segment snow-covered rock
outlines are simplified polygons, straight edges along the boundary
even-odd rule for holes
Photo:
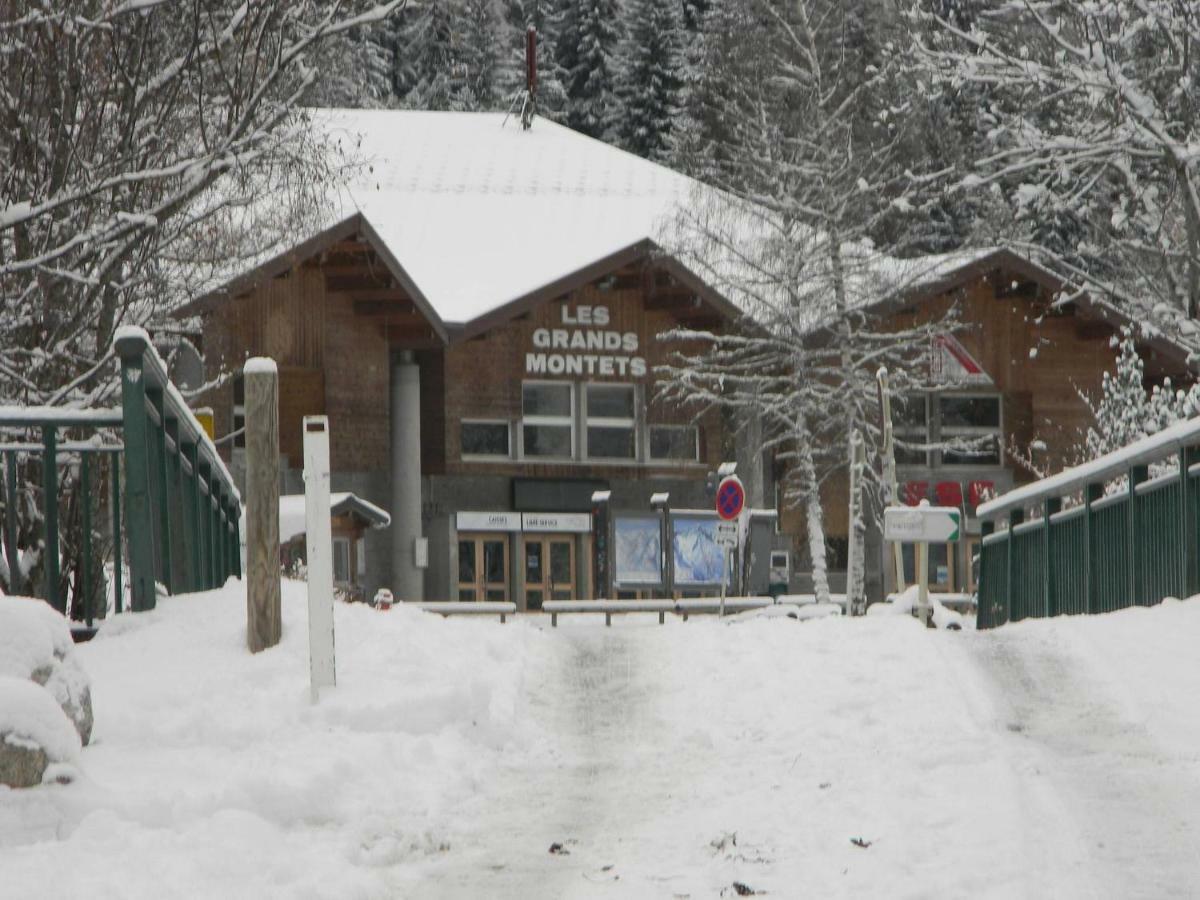
[[[48,690],[26,678],[0,675],[0,784],[15,788],[31,787],[42,783],[48,771],[77,762],[82,743],[73,723]]]
[[[43,687],[58,704],[73,724],[83,745],[89,744],[93,725],[90,679],[78,661],[68,623],[64,617],[42,600],[33,598],[0,596],[0,676],[29,680]]]

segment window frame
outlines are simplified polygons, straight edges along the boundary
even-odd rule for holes
[[[647,461],[655,463],[677,464],[684,465],[700,462],[700,452],[699,427],[695,425],[685,425],[662,423],[652,423],[647,425]],[[653,440],[655,430],[682,431],[690,431],[692,435],[692,443],[693,455],[686,458],[665,456],[655,456],[653,452]]]
[[[936,396],[937,430],[937,443],[941,445],[956,437],[975,438],[986,436],[993,436],[996,443],[996,461],[968,458],[962,461],[947,462],[945,458],[947,451],[944,447],[939,447],[937,454],[937,464],[939,468],[963,470],[1004,467],[1004,408],[1003,395],[998,392],[971,391],[973,392],[939,392]],[[942,401],[947,399],[972,399],[995,400],[997,408],[997,426],[980,426],[946,425],[943,420]]]
[[[906,404],[911,404],[919,398],[924,405],[924,426],[909,425],[905,423],[897,424],[893,415],[893,438],[911,442],[914,437],[919,436],[920,442],[928,447],[936,442],[933,437],[933,406],[930,393],[922,392],[909,395],[906,399]],[[933,451],[929,449],[922,451],[911,451],[923,453],[924,461],[913,461],[899,459],[900,448],[893,446],[896,467],[930,468],[933,463],[932,457]]]
[[[483,418],[472,417],[459,419],[459,453],[460,459],[468,461],[482,461],[511,460],[513,456],[513,443],[512,424],[510,420],[498,418]],[[507,442],[507,451],[503,454],[492,454],[466,453],[463,448],[463,427],[468,425],[501,425],[505,427]]]
[[[640,407],[638,385],[618,382],[583,382],[579,384],[582,401],[582,424],[581,459],[587,461],[596,461],[626,463],[637,463],[641,461],[638,421],[638,415]],[[628,456],[604,456],[594,455],[590,452],[588,433],[591,427],[617,429],[628,429],[632,439],[632,454]],[[628,390],[631,396],[631,417],[592,416],[590,412],[589,394],[594,387],[603,390]]]
[[[519,451],[521,460],[544,461],[573,461],[578,459],[577,418],[578,403],[576,397],[576,382],[557,380],[527,379],[521,381],[521,409]],[[526,415],[524,401],[525,387],[537,385],[567,387],[570,404],[569,414],[565,416]],[[567,456],[551,455],[529,455],[525,445],[525,430],[526,426],[570,427],[570,450]]]

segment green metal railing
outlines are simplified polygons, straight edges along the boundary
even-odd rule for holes
[[[1197,539],[1200,534],[1200,420],[1189,420],[1090,463],[1022,487],[978,507],[984,535],[981,547],[978,628],[988,628],[1027,618],[1107,612],[1136,605],[1150,606],[1169,596],[1186,597],[1200,592]],[[1105,495],[1105,487],[1124,480],[1119,490]],[[1061,508],[1067,496],[1077,501],[1069,510]],[[1025,521],[1029,510],[1041,513],[1038,518]],[[1165,471],[1150,480],[1150,467]],[[997,530],[997,523],[1007,523],[1007,529]]]
[[[165,365],[142,328],[120,329],[113,344],[121,366],[122,408],[103,410],[65,410],[52,407],[0,408],[0,431],[40,431],[41,443],[0,443],[5,458],[4,541],[11,589],[36,589],[23,583],[18,549],[18,460],[41,456],[41,556],[44,574],[41,595],[60,612],[69,613],[61,582],[59,471],[63,465],[77,465],[81,580],[85,588],[80,608],[88,621],[96,615],[94,532],[95,528],[93,476],[106,475],[110,491],[115,611],[123,611],[123,554],[128,558],[130,609],[140,611],[155,607],[157,584],[171,594],[215,588],[231,576],[240,577],[240,496],[215,447],[167,375]],[[63,431],[87,435],[85,440],[59,441]],[[108,457],[108,466],[95,467],[94,459]],[[111,440],[119,432],[122,443]]]

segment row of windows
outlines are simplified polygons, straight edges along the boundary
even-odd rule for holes
[[[461,425],[461,451],[463,459],[504,458],[567,460],[575,459],[633,461],[645,458],[651,461],[697,461],[699,457],[699,434],[695,426],[649,424],[645,430],[645,453],[640,445],[638,389],[633,385],[587,384],[536,381],[522,385],[522,416],[517,429],[519,447],[513,447],[513,430],[509,422],[502,420],[462,420]]]
[[[897,463],[901,465],[960,465],[989,466],[1000,465],[1002,461],[1002,439],[1001,398],[995,395],[979,395],[941,394],[911,396],[898,405],[894,413]]]

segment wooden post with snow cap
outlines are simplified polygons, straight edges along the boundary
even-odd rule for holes
[[[275,646],[281,638],[281,578],[279,556],[279,494],[278,373],[275,361],[268,358],[251,358],[244,365],[245,408],[247,564],[247,644],[252,653]]]
[[[305,501],[305,520],[311,696],[314,703],[318,701],[320,688],[336,686],[334,639],[333,564],[330,506],[330,476],[328,418],[324,416],[306,416],[303,421],[303,437]]]

